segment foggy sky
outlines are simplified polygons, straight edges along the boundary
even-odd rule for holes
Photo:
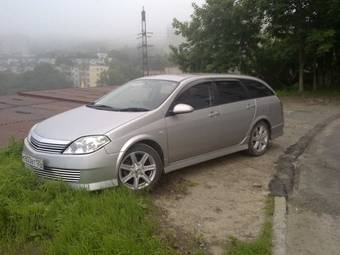
[[[194,2],[201,5],[205,0],[0,0],[0,35],[13,35],[18,34],[28,36],[32,38],[47,38],[92,39],[101,40],[106,39],[123,40],[127,42],[136,40],[136,34],[140,32],[140,13],[143,5],[147,13],[148,30],[154,32],[154,39],[160,38],[166,36],[167,29],[171,24],[174,17],[180,20],[188,20],[192,11],[191,3]]]

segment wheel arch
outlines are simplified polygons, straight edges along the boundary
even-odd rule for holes
[[[142,143],[149,146],[155,150],[159,155],[161,159],[161,160],[164,167],[165,160],[164,155],[164,150],[161,145],[157,142],[151,137],[147,135],[139,135],[128,140],[122,147],[119,153],[116,165],[116,169],[118,169],[121,162],[126,152],[127,151],[132,147],[137,144]]]
[[[249,128],[249,133],[248,137],[250,134],[250,133],[256,124],[262,121],[266,123],[268,125],[269,131],[269,136],[271,140],[272,126],[270,120],[265,116],[260,116],[254,120],[252,125],[250,129]]]

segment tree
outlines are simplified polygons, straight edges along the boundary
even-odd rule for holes
[[[246,74],[253,74],[271,82],[276,87],[287,87],[297,83],[300,93],[311,84],[315,90],[318,86],[328,88],[332,85],[340,83],[340,26],[340,0],[208,0],[201,8],[194,4],[194,11],[189,22],[181,22],[175,19],[173,23],[176,33],[186,40],[177,47],[171,47],[171,58],[185,72],[222,72],[239,71]]]
[[[315,29],[309,33],[306,39],[307,47],[307,51],[311,57],[312,68],[313,76],[313,90],[316,90],[318,85],[318,71],[320,65],[319,62],[321,61],[334,51],[335,43],[335,37],[336,31],[333,29]]]
[[[20,89],[26,90],[49,89],[53,89],[71,87],[72,85],[72,81],[68,80],[63,73],[55,69],[52,65],[48,64],[41,64],[36,66],[34,70],[23,73],[19,78],[17,85]]]
[[[126,82],[137,77],[141,76],[141,71],[139,68],[140,64],[138,61],[138,51],[135,49],[131,49],[126,47],[119,50],[112,50],[109,54],[110,61],[108,63],[109,68],[107,71],[103,72],[98,83],[108,85],[121,85]]]
[[[340,1],[332,0],[314,0],[313,3],[317,12],[317,18],[312,30],[307,36],[307,48],[310,63],[313,75],[313,89],[315,90],[318,86],[322,86],[328,88],[337,82],[336,78],[339,82],[339,67],[340,27],[340,20],[339,16],[340,8]]]
[[[307,36],[310,32],[317,18],[317,10],[316,10],[312,0],[266,0],[263,1],[268,21],[268,25],[267,29],[277,38],[284,39],[289,41],[290,48],[297,52],[299,67],[299,90],[301,93],[304,89],[304,72],[306,56],[306,50],[305,52]]]
[[[185,72],[226,72],[236,70],[250,73],[254,70],[255,58],[256,52],[261,41],[261,27],[263,14],[256,4],[255,0],[242,0],[238,1],[228,0],[207,0],[206,4],[200,7],[194,4],[194,11],[190,22],[181,22],[175,19],[173,23],[176,34],[183,36],[187,40],[176,47],[171,46],[171,59],[181,67]]]
[[[129,65],[122,65],[110,64],[108,70],[103,72],[101,75],[99,82],[100,84],[111,85],[121,85],[132,79],[134,79],[140,76],[140,71],[133,66]]]
[[[31,90],[54,89],[70,87],[72,86],[72,82],[66,78],[64,74],[55,69],[51,65],[47,64],[42,64],[35,67],[34,71],[28,71],[24,73],[20,74],[16,74],[8,72],[2,73],[0,71],[0,94],[11,94],[16,92],[25,90],[27,91]]]

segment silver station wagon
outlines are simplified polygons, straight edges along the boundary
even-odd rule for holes
[[[246,150],[252,155],[257,156],[264,154],[268,148],[271,140],[283,134],[284,124],[282,106],[280,101],[271,87],[263,81],[253,77],[237,75],[186,75],[161,75],[137,79],[119,87],[97,101],[54,116],[35,125],[25,140],[22,157],[25,165],[41,177],[65,181],[74,186],[94,190],[115,186],[120,184],[134,190],[138,190],[154,186],[163,174],[198,163],[239,151]]]

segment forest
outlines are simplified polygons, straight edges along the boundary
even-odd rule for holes
[[[176,47],[171,46],[171,58],[184,72],[204,72],[223,73],[238,72],[259,77],[270,83],[275,89],[295,89],[301,92],[307,90],[340,89],[340,0],[335,0],[207,0],[203,6],[194,5],[194,11],[189,21],[182,22],[174,18],[173,25],[175,32],[186,40]]]

